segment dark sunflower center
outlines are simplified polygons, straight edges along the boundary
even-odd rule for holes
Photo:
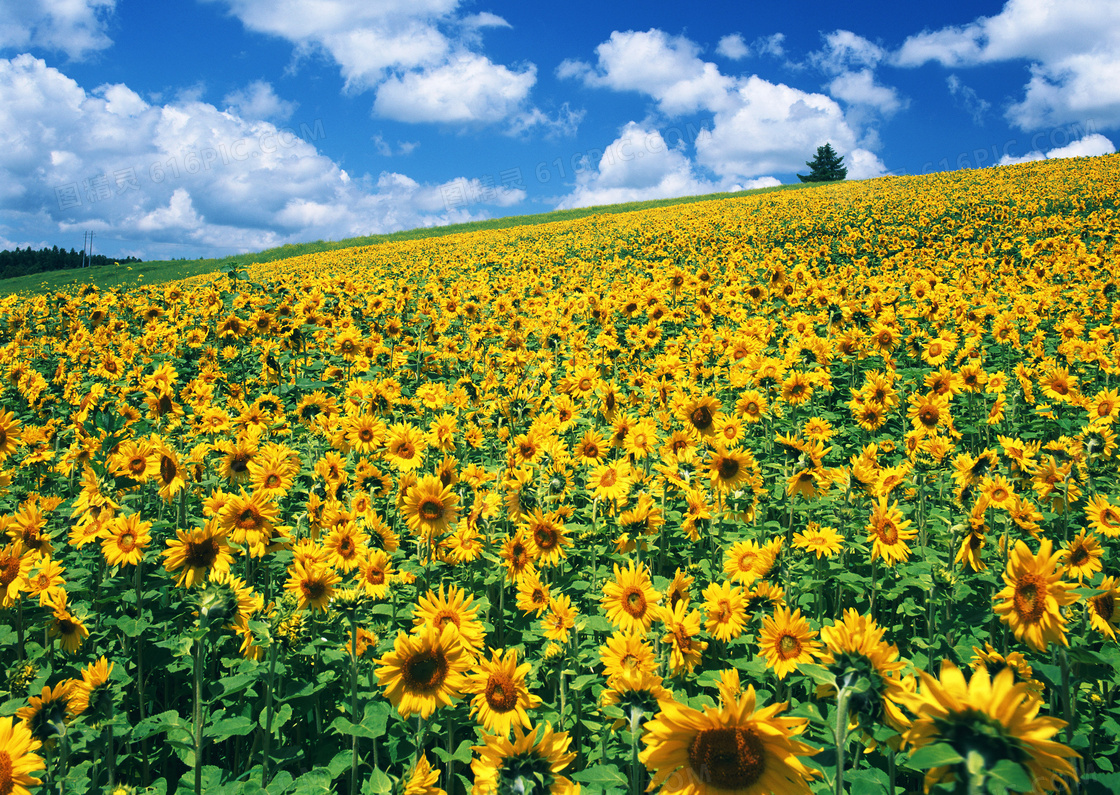
[[[550,550],[557,546],[558,540],[556,532],[550,527],[536,528],[535,535],[535,540],[538,546],[542,551],[546,550]]]
[[[371,429],[367,428],[362,428],[359,432],[359,437],[361,441],[367,443],[373,440],[373,433]]]
[[[698,430],[704,431],[711,427],[713,420],[713,415],[709,407],[705,406],[699,406],[692,411],[690,415],[690,420],[694,427]]]
[[[256,528],[261,523],[261,517],[256,510],[250,507],[245,509],[238,515],[237,526],[241,529],[249,529]]]
[[[429,692],[437,689],[444,683],[448,670],[448,662],[442,650],[436,649],[429,651],[422,651],[413,656],[405,663],[404,670],[405,683],[410,689]]]
[[[1084,563],[1090,556],[1087,550],[1083,545],[1078,545],[1072,552],[1070,556],[1069,565],[1074,566]]]
[[[1015,588],[1014,597],[1014,608],[1024,622],[1031,624],[1038,623],[1045,611],[1046,603],[1045,595],[1046,591],[1045,582],[1035,574],[1025,574]]]
[[[160,462],[160,475],[163,482],[168,484],[172,482],[178,474],[178,470],[173,460],[168,455],[162,455]]]
[[[242,453],[238,453],[233,456],[230,461],[229,467],[231,471],[239,474],[247,471],[248,467],[249,455]]]
[[[137,456],[130,459],[128,467],[130,472],[137,474],[141,474],[145,471],[147,464],[146,458]]]
[[[18,577],[20,568],[20,562],[18,557],[14,556],[8,556],[0,562],[0,585],[5,587],[11,584]]]
[[[305,588],[306,594],[310,600],[317,600],[322,598],[326,592],[326,586],[324,582],[320,580],[312,580],[306,583]]]
[[[1110,623],[1115,614],[1116,600],[1110,593],[1106,593],[1093,598],[1091,602],[1098,616]]]
[[[212,537],[196,542],[190,542],[186,543],[185,564],[192,568],[209,568],[216,560],[219,550],[219,545]]]
[[[496,712],[503,713],[513,710],[517,704],[517,696],[516,687],[510,677],[502,671],[494,671],[488,679],[485,692],[486,700],[491,709]]]
[[[135,546],[135,536],[129,532],[121,534],[118,538],[118,545],[121,550],[126,552],[132,550]]]
[[[783,634],[777,644],[777,649],[780,655],[784,659],[788,659],[799,655],[801,651],[801,643],[794,635]]]
[[[877,530],[879,536],[882,542],[887,545],[895,545],[898,541],[898,529],[893,521],[887,520]]]
[[[939,419],[939,411],[934,407],[928,407],[928,406],[919,411],[919,419],[923,425],[930,427],[937,426]]]
[[[444,509],[441,503],[434,500],[429,499],[422,502],[419,508],[420,517],[425,521],[432,522],[439,520],[444,515]]]
[[[269,473],[266,477],[264,483],[264,487],[271,489],[279,488],[282,483],[281,478],[275,473]]]
[[[718,471],[721,479],[726,480],[731,480],[738,474],[740,467],[738,461],[733,458],[724,456],[718,461]]]
[[[735,791],[748,789],[761,778],[765,770],[765,750],[759,737],[749,729],[737,727],[702,729],[688,746],[689,765],[694,772],[703,777],[708,784],[717,788]]]
[[[627,613],[634,617],[641,617],[645,614],[646,608],[646,598],[640,589],[632,588],[627,592],[624,602],[624,608]]]

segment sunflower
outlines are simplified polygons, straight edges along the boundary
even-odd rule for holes
[[[334,586],[342,580],[334,569],[326,565],[319,565],[296,560],[289,571],[289,577],[285,585],[285,590],[298,600],[298,609],[303,610],[310,606],[313,610],[326,611],[335,590]]]
[[[599,649],[600,661],[604,667],[603,674],[607,678],[633,670],[648,672],[654,671],[657,665],[652,649],[643,639],[641,635],[623,631],[615,631]]]
[[[816,753],[816,749],[794,738],[805,730],[808,721],[804,718],[778,717],[787,705],[783,702],[756,710],[756,695],[752,684],[742,696],[724,704],[720,709],[706,706],[702,712],[673,700],[662,701],[657,716],[645,724],[643,739],[645,746],[639,757],[651,775],[650,790],[681,795],[719,795],[732,792],[744,795],[762,795],[773,792],[808,794],[810,790],[806,782],[816,776],[799,758]]]
[[[939,679],[921,670],[921,692],[912,698],[911,710],[917,715],[912,726],[904,735],[905,742],[918,749],[934,743],[947,743],[962,759],[957,765],[931,768],[925,776],[926,790],[938,782],[955,779],[983,791],[983,782],[974,780],[969,770],[977,770],[980,778],[1005,759],[1023,765],[1034,786],[1032,792],[1068,788],[1061,777],[1077,780],[1077,773],[1067,759],[1079,757],[1073,750],[1050,739],[1066,725],[1065,721],[1050,717],[1037,717],[1043,702],[1034,696],[1026,683],[1015,683],[1013,671],[1005,669],[992,678],[985,670],[975,670],[968,683],[959,669],[950,660],[943,660]]]
[[[1088,599],[1088,609],[1091,626],[1097,631],[1115,641],[1117,637],[1116,631],[1120,626],[1120,612],[1117,608],[1117,604],[1120,599],[1120,590],[1117,578],[1110,576],[1106,576],[1096,589],[1104,592]]]
[[[1040,681],[1033,679],[1033,668],[1021,652],[1011,652],[1005,656],[997,652],[991,644],[986,642],[983,650],[973,645],[973,655],[970,666],[973,671],[984,669],[992,679],[1005,669],[1009,669],[1013,672],[1015,683],[1022,682],[1028,685],[1030,692],[1037,697],[1041,698],[1044,691],[1044,686]]]
[[[359,563],[359,571],[358,578],[367,595],[374,599],[384,599],[389,595],[390,585],[390,580],[392,576],[391,559],[385,551],[380,549],[368,550],[364,558]]]
[[[773,565],[780,545],[776,547],[770,544],[760,545],[754,540],[736,542],[727,551],[724,564],[724,572],[731,581],[748,587],[756,580],[766,577]]]
[[[626,569],[620,568],[618,564],[614,565],[614,580],[604,584],[601,602],[607,617],[613,625],[627,632],[644,632],[648,630],[656,614],[656,606],[660,601],[662,595],[654,589],[648,572],[645,567],[637,568],[633,560],[629,560]]]
[[[41,780],[30,775],[31,772],[46,769],[46,764],[42,757],[35,753],[41,746],[40,740],[35,739],[26,722],[15,723],[13,717],[0,718],[0,791],[9,795],[30,795],[32,788],[36,788],[41,784]]]
[[[472,605],[475,597],[456,585],[447,586],[446,593],[442,584],[438,592],[430,590],[419,599],[413,614],[414,633],[424,626],[432,626],[441,629],[449,625],[455,626],[464,653],[474,655],[482,651],[485,640],[485,630],[477,616],[479,607]]]
[[[325,547],[329,552],[328,563],[336,569],[342,572],[349,572],[358,567],[368,551],[367,543],[370,535],[357,529],[353,522],[348,521],[336,525],[323,543]]]
[[[535,726],[529,725],[526,732],[517,723],[513,727],[513,739],[483,732],[483,745],[471,747],[478,755],[470,762],[474,780],[473,795],[497,795],[508,792],[530,792],[551,795],[578,795],[581,787],[560,774],[572,763],[577,754],[567,751],[571,740],[566,732],[553,732],[551,724],[546,722]]]
[[[598,466],[589,473],[587,481],[587,489],[592,491],[595,499],[619,501],[627,496],[633,483],[632,477],[628,460],[621,459],[618,461],[607,463]]]
[[[900,657],[897,647],[884,641],[885,630],[871,616],[861,616],[854,608],[847,608],[840,622],[821,628],[820,637],[825,646],[819,663],[828,668],[842,687],[855,682],[862,676],[869,682],[868,690],[851,695],[849,702],[850,714],[857,717],[869,732],[884,719],[896,731],[904,731],[909,725],[909,721],[902,709],[908,703],[908,695],[913,689],[913,677],[901,677],[906,664]],[[818,696],[836,696],[835,685],[820,685],[817,691]]]
[[[75,654],[89,635],[89,631],[80,618],[73,615],[67,608],[63,599],[54,604],[53,619],[48,629],[48,633],[51,638],[59,638],[62,649],[69,654]]]
[[[380,686],[384,687],[386,696],[401,715],[407,718],[416,713],[426,720],[440,706],[451,706],[453,699],[461,697],[468,682],[464,673],[470,664],[470,656],[463,652],[458,631],[453,626],[439,627],[428,625],[411,634],[402,631],[398,633],[393,650],[380,658],[376,672]]]
[[[675,610],[677,604],[682,602],[687,605],[690,601],[690,588],[694,581],[693,577],[686,574],[678,567],[675,572],[674,576],[665,592],[665,598],[667,607],[672,610]]]
[[[526,613],[535,613],[539,618],[548,607],[550,594],[548,586],[541,581],[539,575],[535,569],[529,569],[522,576],[517,584],[517,608]]]
[[[446,791],[436,785],[442,771],[438,768],[433,768],[427,759],[426,754],[422,753],[415,764],[402,782],[403,790],[401,795],[447,795]]]
[[[114,663],[108,662],[107,658],[103,656],[98,660],[82,669],[82,679],[74,683],[69,695],[69,712],[74,717],[89,713],[91,721],[95,723],[111,717],[113,709],[112,695],[108,681],[114,668]]]
[[[897,502],[888,505],[888,498],[884,496],[876,500],[866,529],[869,534],[867,541],[873,541],[872,559],[882,558],[888,566],[893,566],[896,562],[908,560],[910,551],[907,543],[917,537],[917,530],[910,530],[911,522],[903,519]]]
[[[384,458],[389,464],[399,471],[412,471],[417,469],[422,465],[425,451],[427,447],[427,436],[423,431],[406,423],[398,423],[390,427],[385,434],[385,447]]]
[[[174,450],[161,443],[153,453],[158,462],[156,482],[160,485],[159,494],[166,502],[170,503],[186,485],[184,471]]]
[[[731,492],[739,489],[739,487],[751,480],[758,470],[758,465],[754,457],[748,449],[732,450],[717,446],[712,451],[706,463],[712,488],[718,491]]]
[[[140,514],[134,513],[124,516],[117,516],[112,523],[101,531],[102,551],[108,564],[113,566],[136,565],[143,560],[144,550],[151,542],[150,528],[151,522],[140,521]]]
[[[670,670],[674,676],[692,672],[701,660],[702,653],[707,649],[708,643],[697,638],[700,632],[702,615],[699,610],[688,611],[688,601],[679,600],[671,607],[662,607],[661,617],[665,624],[667,632],[662,638],[662,644],[668,644],[670,653]]]
[[[703,590],[705,621],[705,629],[718,640],[726,642],[742,635],[747,620],[746,602],[742,588],[725,581],[721,583],[712,582]]]
[[[588,429],[576,444],[572,454],[577,460],[585,464],[601,464],[608,449],[607,441],[594,429]]]
[[[684,403],[679,410],[679,414],[684,423],[687,430],[703,437],[713,436],[717,428],[717,422],[722,404],[718,399],[710,396],[704,396]]]
[[[781,394],[782,400],[792,406],[799,405],[811,399],[813,392],[813,384],[807,374],[797,371],[791,371],[783,381],[781,387]]]
[[[233,560],[225,533],[216,519],[210,519],[203,528],[196,528],[188,531],[176,530],[177,539],[167,541],[167,549],[162,553],[165,558],[164,569],[170,573],[175,573],[176,584],[181,587],[189,588],[206,579],[211,572],[228,572]]]
[[[571,546],[571,540],[566,536],[563,524],[559,521],[560,517],[555,514],[545,515],[538,507],[526,523],[526,531],[532,537],[538,552],[537,565],[542,567],[557,565],[567,557],[565,547]]]
[[[273,499],[286,495],[293,485],[300,470],[298,457],[294,458],[287,449],[263,449],[260,454],[248,463],[249,477],[250,484],[256,492]]]
[[[39,605],[42,607],[49,606],[65,593],[65,583],[62,575],[66,568],[50,558],[40,558],[35,570],[27,573],[25,583],[29,593],[33,596],[38,596]]]
[[[1086,578],[1092,578],[1095,572],[1101,571],[1102,565],[1101,561],[1104,551],[1097,536],[1091,532],[1083,530],[1061,551],[1061,562],[1065,569],[1064,574],[1070,577],[1076,577],[1079,583],[1083,583]]]
[[[934,393],[926,395],[912,395],[909,399],[910,406],[907,411],[907,415],[911,420],[914,428],[925,433],[932,433],[943,426],[952,430],[952,423],[949,396]]]
[[[1120,538],[1120,507],[1114,506],[1102,495],[1094,495],[1085,508],[1086,517],[1094,530],[1109,538]]]
[[[572,606],[570,597],[564,593],[550,598],[548,610],[542,619],[545,638],[562,643],[567,642],[571,630],[575,625],[575,619],[578,612]]]
[[[0,463],[16,450],[20,443],[20,434],[21,422],[15,416],[13,411],[0,412]]]
[[[279,518],[279,509],[271,498],[258,491],[249,496],[243,490],[237,495],[230,495],[219,512],[219,523],[232,541],[245,547],[251,557],[263,557],[272,538],[276,523]]]
[[[833,527],[822,527],[811,521],[804,530],[793,535],[792,543],[795,548],[804,549],[814,552],[817,558],[830,557],[839,553],[843,549],[844,539]]]
[[[29,731],[31,736],[39,743],[52,747],[58,737],[66,734],[66,726],[71,720],[70,700],[75,680],[65,678],[53,687],[43,686],[40,696],[30,696],[27,705],[17,710],[15,715]],[[4,768],[0,768],[1,775]]]
[[[14,604],[27,583],[26,579],[34,562],[34,555],[24,553],[23,546],[20,540],[7,545],[0,550],[0,607],[6,608]]]
[[[506,566],[508,582],[516,582],[531,568],[538,553],[534,541],[522,530],[517,530],[514,535],[506,538],[503,543],[499,556]]]
[[[529,693],[525,679],[532,667],[528,661],[517,665],[517,650],[511,649],[504,652],[492,649],[492,658],[479,657],[476,669],[469,674],[465,692],[474,694],[471,704],[471,715],[476,716],[484,731],[503,737],[508,737],[513,726],[530,727],[530,721],[526,711],[540,706],[541,698]]]
[[[1060,609],[1077,601],[1077,595],[1069,592],[1075,585],[1063,581],[1061,565],[1062,552],[1054,552],[1051,540],[1046,539],[1041,542],[1038,554],[1032,554],[1025,541],[1017,541],[1002,578],[1007,586],[993,597],[994,609],[1004,623],[1008,623],[1016,638],[1043,653],[1050,642],[1068,645],[1065,635],[1066,621]]]
[[[799,608],[791,614],[788,607],[781,607],[776,609],[773,617],[763,616],[763,626],[759,639],[760,651],[766,658],[768,667],[772,668],[780,680],[795,670],[800,663],[811,663],[814,658],[821,656],[821,644],[813,639],[818,633],[810,629],[807,620],[802,616]]]
[[[458,496],[454,494],[450,487],[444,485],[436,475],[425,475],[409,490],[402,510],[408,526],[414,533],[421,534],[423,538],[433,539],[449,531],[451,526],[457,521]]]

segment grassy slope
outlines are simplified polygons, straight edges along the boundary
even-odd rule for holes
[[[0,294],[23,292],[47,292],[70,289],[88,283],[94,283],[103,288],[136,286],[140,284],[156,284],[220,270],[227,270],[234,264],[242,265],[279,260],[311,253],[391,242],[449,235],[464,232],[506,228],[577,219],[598,214],[621,213],[679,204],[741,197],[775,191],[812,187],[811,184],[796,184],[735,192],[628,203],[558,211],[532,215],[505,217],[475,222],[435,227],[426,227],[388,234],[366,236],[337,241],[322,241],[286,245],[254,254],[246,254],[217,259],[154,261],[98,268],[62,270],[0,280]]]

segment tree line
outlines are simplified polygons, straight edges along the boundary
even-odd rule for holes
[[[4,250],[0,252],[0,279],[9,278],[44,272],[66,269],[79,268],[86,264],[83,260],[83,252],[72,249],[68,251],[57,246],[35,250],[29,246],[25,249]],[[112,258],[99,254],[94,254],[88,259],[88,264],[93,267],[105,266],[115,262],[124,264],[142,261],[132,256],[124,258]]]

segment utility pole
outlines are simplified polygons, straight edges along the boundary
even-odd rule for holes
[[[83,246],[81,267],[84,268],[86,267],[86,253],[88,246],[88,236],[90,232],[86,231],[83,236]]]
[[[82,259],[82,268],[90,267],[91,263],[93,240],[94,234],[91,230],[84,233]]]

